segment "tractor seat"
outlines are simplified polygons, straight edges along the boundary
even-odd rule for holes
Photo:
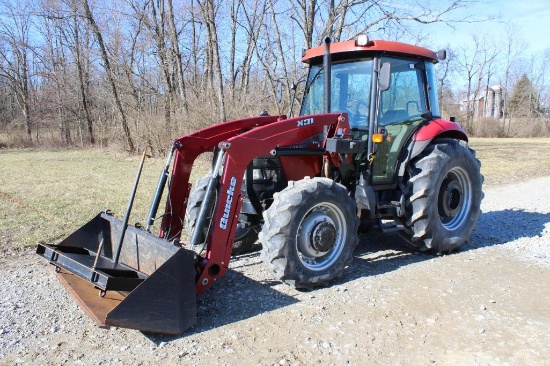
[[[407,111],[403,109],[397,109],[393,110],[387,110],[379,120],[378,124],[381,125],[386,125],[391,123],[400,122],[406,121],[409,120],[409,115]]]

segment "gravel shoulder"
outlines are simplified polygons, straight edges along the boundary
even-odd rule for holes
[[[4,253],[0,259],[0,364],[106,364],[113,365],[204,364],[261,365],[338,364],[535,365],[548,365],[550,357],[550,258],[550,176],[512,185],[487,188],[482,206],[483,211],[471,241],[459,253],[438,257],[411,252],[396,236],[385,236],[375,233],[362,236],[353,261],[342,280],[330,287],[308,292],[299,292],[273,280],[257,254],[245,255],[234,260],[226,277],[198,299],[199,323],[179,337],[154,336],[131,330],[113,328],[106,330],[97,328],[75,304],[55,278],[49,265],[30,252]]]

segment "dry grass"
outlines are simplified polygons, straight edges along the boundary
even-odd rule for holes
[[[37,241],[55,242],[65,237],[101,211],[109,208],[119,217],[123,217],[129,195],[132,188],[139,160],[139,157],[96,151],[49,151],[27,150],[0,150],[0,252],[34,245]],[[470,143],[482,163],[482,172],[485,176],[485,187],[550,175],[550,139],[472,139]],[[130,223],[144,222],[164,160],[155,158],[146,160]],[[206,173],[210,165],[203,160],[194,171],[193,180]]]
[[[97,151],[64,151],[0,150],[0,228],[0,253],[4,250],[33,245],[40,241],[55,242],[75,230],[98,213],[106,209],[111,209],[119,219],[124,216],[129,196],[132,189],[140,157],[109,154]],[[135,201],[130,223],[145,222],[160,172],[165,161],[164,159],[146,159]],[[203,162],[192,179],[197,179],[199,174],[204,174],[208,166]],[[161,204],[159,212],[164,208]]]
[[[485,177],[485,187],[500,184],[513,184],[514,182],[527,180],[535,177],[550,176],[550,138],[503,139],[489,138],[472,138],[469,145],[476,150],[477,156],[482,165],[481,169],[482,173]]]

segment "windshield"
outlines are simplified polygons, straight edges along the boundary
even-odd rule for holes
[[[333,62],[331,69],[331,112],[348,112],[351,128],[360,129],[367,129],[368,123],[368,115],[370,103],[370,96],[372,73],[372,66],[373,62],[371,58],[365,58],[356,60],[341,62]],[[311,65],[304,94],[300,115],[307,115],[312,114],[325,113],[324,100],[324,71],[322,65]]]

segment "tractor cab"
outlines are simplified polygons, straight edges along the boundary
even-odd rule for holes
[[[437,98],[434,65],[437,61],[436,54],[426,49],[396,42],[373,41],[360,37],[356,41],[337,43],[330,51],[330,104],[327,109],[325,91],[326,87],[324,57],[321,57],[321,46],[306,52],[303,61],[311,64],[304,93],[300,115],[308,115],[329,112],[342,112],[348,114],[351,138],[366,141],[367,155],[373,157],[371,181],[371,185],[385,185],[394,183],[399,155],[405,144],[420,125],[440,115]],[[383,134],[383,140],[376,144],[370,143],[373,134]]]

